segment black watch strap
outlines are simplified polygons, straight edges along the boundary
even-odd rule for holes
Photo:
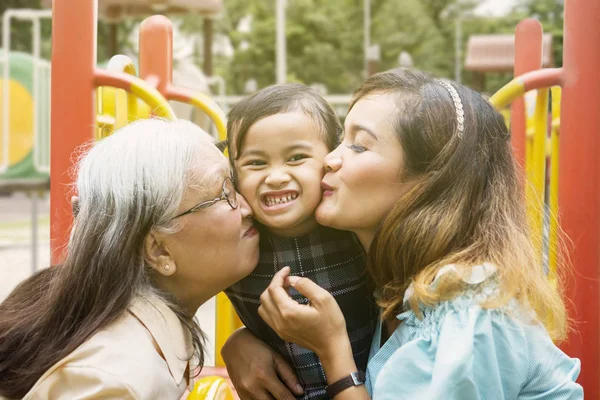
[[[331,399],[342,391],[350,387],[363,385],[365,382],[365,373],[361,371],[353,372],[348,376],[339,380],[332,384],[327,386],[326,392],[329,398]]]

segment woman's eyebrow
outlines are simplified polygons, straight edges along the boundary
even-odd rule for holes
[[[378,140],[378,138],[376,134],[369,128],[363,125],[359,124],[354,124],[350,126],[350,131],[355,134],[359,131],[363,131],[367,133],[371,136],[376,140]]]

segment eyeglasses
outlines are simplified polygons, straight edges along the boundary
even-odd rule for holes
[[[205,201],[196,205],[190,209],[170,219],[172,220],[191,213],[210,207],[215,204],[222,200],[226,200],[229,205],[232,209],[237,209],[238,205],[238,200],[237,195],[234,184],[231,177],[226,177],[223,183],[222,188],[222,192],[221,196],[213,200]]]

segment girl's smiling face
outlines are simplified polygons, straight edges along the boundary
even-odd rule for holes
[[[252,125],[246,134],[239,156],[235,161],[235,166],[239,191],[248,201],[254,212],[254,217],[272,232],[280,236],[291,237],[306,234],[316,227],[315,210],[321,200],[321,180],[324,174],[323,161],[328,151],[322,137],[322,128],[310,117],[298,110],[269,116],[261,119]]]

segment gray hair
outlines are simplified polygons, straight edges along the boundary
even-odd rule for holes
[[[78,162],[76,187],[79,198],[78,209],[68,247],[69,257],[75,257],[73,266],[82,266],[91,259],[98,269],[93,277],[109,283],[119,278],[122,291],[127,291],[127,297],[131,298],[136,295],[149,295],[161,297],[190,329],[195,342],[201,343],[202,334],[192,316],[186,314],[177,304],[173,295],[160,290],[152,281],[153,271],[145,259],[144,250],[145,237],[153,230],[169,234],[175,233],[182,228],[178,220],[169,221],[176,214],[187,187],[201,188],[202,175],[207,165],[206,155],[218,152],[207,135],[192,123],[185,121],[170,121],[158,119],[136,121],[95,144]],[[94,243],[91,255],[90,243]],[[77,260],[81,255],[86,257]]]
[[[122,240],[123,233],[127,230],[135,232],[137,227],[150,223],[156,228],[169,229],[174,228],[162,222],[173,216],[182,200],[186,186],[190,185],[192,174],[203,167],[198,163],[199,155],[207,152],[208,139],[198,127],[188,121],[170,121],[158,119],[152,119],[132,123],[94,145],[80,160],[78,165],[76,187],[79,198],[77,220],[87,221],[92,220],[97,224],[106,219],[105,230],[102,235],[105,248],[112,248],[115,241]]]
[[[152,294],[160,296],[173,311],[190,334],[195,351],[191,358],[202,368],[204,358],[202,333],[196,320],[178,305],[174,295],[160,290],[154,282],[152,269],[144,259],[145,239],[154,228],[167,232],[179,229],[174,222],[163,222],[174,216],[187,188],[192,184],[202,187],[203,171],[211,160],[210,153],[223,158],[217,150],[193,124],[181,121],[175,122],[152,119],[131,124],[96,144],[79,159],[76,187],[79,195],[78,210],[68,247],[69,251],[63,265],[41,270],[20,284],[0,306],[0,377],[0,397],[22,398],[48,369],[73,351],[100,330],[119,319],[128,308],[136,295]]]

